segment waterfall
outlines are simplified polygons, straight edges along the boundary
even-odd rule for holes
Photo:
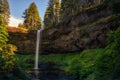
[[[36,46],[35,58],[35,62],[34,69],[38,70],[36,69],[38,69],[38,65],[39,53],[39,45],[41,41],[41,33],[43,29],[41,27],[41,29],[37,31],[37,35]]]

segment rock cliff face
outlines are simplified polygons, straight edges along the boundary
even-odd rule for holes
[[[36,35],[37,31],[30,31],[26,33],[20,32],[13,32],[9,31],[9,42],[7,43],[15,44],[13,45],[17,46],[18,50],[17,48],[17,53],[27,54],[32,53],[32,54],[35,53],[36,39]]]
[[[106,46],[107,44],[107,39],[109,31],[110,30],[114,30],[119,26],[120,20],[120,16],[113,15],[111,10],[106,6],[102,5],[99,5],[99,6],[86,10],[84,10],[67,21],[49,29],[42,32],[42,38],[41,49],[43,54],[58,53],[74,52],[81,51],[85,49],[101,48]],[[9,44],[10,43],[11,43],[15,44],[18,48],[18,52],[21,53],[35,53],[36,36],[36,32],[38,31],[31,31],[27,33],[17,33],[9,32],[10,38]]]
[[[105,0],[81,0],[80,5],[81,8],[88,7],[92,5],[100,4]]]
[[[81,51],[85,49],[101,48],[106,46],[107,44],[107,39],[109,31],[110,30],[114,30],[118,27],[119,23],[120,17],[113,15],[112,14],[112,10],[111,12],[107,6],[99,5],[101,6],[95,7],[97,8],[92,8],[88,10],[80,12],[79,14],[73,17],[67,22],[61,24],[54,28],[53,28],[43,31],[43,36],[42,49],[44,52],[53,53],[57,53],[72,52]]]

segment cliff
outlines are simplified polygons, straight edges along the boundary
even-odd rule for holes
[[[120,16],[113,14],[113,13],[109,8],[108,6],[102,5],[99,5],[91,7],[89,9],[85,9],[80,12],[69,19],[65,22],[61,23],[58,25],[43,31],[42,33],[42,37],[41,48],[43,54],[57,53],[61,53],[72,52],[82,51],[85,49],[102,48],[106,46],[107,44],[107,39],[110,30],[114,30],[119,26]],[[18,53],[35,53],[36,37],[36,31],[30,31],[26,33],[17,32],[17,33],[9,31],[10,38],[9,39],[9,43],[11,43],[17,46],[18,48]]]
[[[43,32],[43,36],[42,49],[44,52],[53,53],[57,53],[72,52],[81,51],[86,49],[101,48],[105,47],[107,44],[107,40],[109,33],[110,30],[114,30],[118,27],[120,18],[120,16],[117,16],[113,14],[111,10],[107,6],[103,5],[99,5],[95,7],[93,7],[89,9],[84,10],[73,17],[64,23],[62,23],[56,27],[46,30]]]

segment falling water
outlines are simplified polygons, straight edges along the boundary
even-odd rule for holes
[[[37,70],[38,68],[38,64],[39,52],[39,45],[41,38],[41,33],[43,29],[41,27],[41,29],[37,31],[37,35],[36,48],[35,60],[35,64],[34,69]]]

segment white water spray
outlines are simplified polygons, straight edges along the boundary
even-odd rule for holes
[[[39,45],[41,41],[41,33],[43,29],[41,27],[41,29],[37,31],[37,37],[36,46],[35,59],[35,64],[34,69],[38,70],[36,69],[38,69],[38,65],[39,61],[38,63],[39,55]]]

